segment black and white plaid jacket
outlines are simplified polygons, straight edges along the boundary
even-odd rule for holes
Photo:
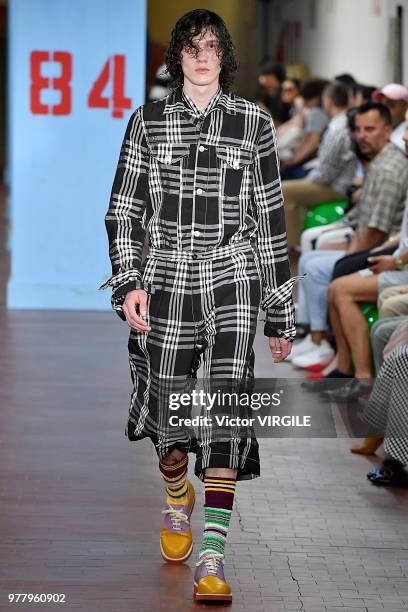
[[[109,240],[112,275],[101,288],[113,287],[112,306],[119,311],[127,292],[140,287],[152,293],[155,288],[143,282],[141,265],[144,241],[148,230],[150,246],[162,249],[201,251],[228,245],[255,243],[262,284],[261,307],[266,311],[265,336],[295,337],[295,324],[292,288],[298,277],[290,278],[285,227],[285,220],[279,172],[275,130],[270,116],[256,105],[221,88],[202,114],[180,87],[165,98],[139,107],[130,118],[124,138],[112,190],[109,208],[105,220]]]

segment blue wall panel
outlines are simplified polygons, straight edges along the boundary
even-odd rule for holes
[[[11,276],[8,287],[8,308],[104,309],[110,307],[108,291],[100,292],[97,287],[111,274],[103,218],[106,211],[122,138],[131,112],[144,101],[146,31],[146,13],[145,0],[114,0],[13,0],[9,5],[10,22],[9,29],[9,152]],[[45,61],[39,65],[39,75],[50,78],[51,87],[46,87],[37,94],[31,85],[33,51],[64,52],[72,55],[71,112],[63,115],[52,114],[52,105],[58,105],[63,97],[54,78],[61,76],[62,66],[59,61]],[[110,99],[108,108],[92,108],[88,106],[88,96],[107,60],[117,55],[125,57],[124,95],[131,99],[131,108],[123,110],[122,118],[112,117],[114,59],[109,60],[109,78],[101,95]],[[37,114],[35,102],[48,106],[49,114]],[[120,87],[119,70],[115,76]]]

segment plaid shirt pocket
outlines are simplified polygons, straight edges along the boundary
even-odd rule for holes
[[[216,151],[217,163],[220,174],[220,180],[219,184],[222,185],[222,189],[225,196],[230,197],[238,197],[242,195],[243,178],[247,172],[249,174],[249,169],[254,160],[254,150],[237,147],[220,145],[216,147]]]
[[[190,145],[181,143],[155,142],[150,147],[151,156],[154,160],[154,170],[162,190],[171,193],[180,193],[180,185],[183,183],[183,170],[186,166],[190,150]]]

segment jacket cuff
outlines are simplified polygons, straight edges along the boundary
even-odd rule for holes
[[[111,287],[114,292],[122,287],[127,286],[133,283],[132,288],[126,290],[128,291],[134,289],[144,289],[150,293],[154,293],[155,289],[151,283],[143,281],[141,274],[137,269],[128,269],[113,275],[104,282],[99,288],[101,290]]]
[[[142,289],[150,294],[155,292],[155,287],[150,283],[139,279],[135,280],[132,280],[114,289],[112,294],[112,298],[117,299],[121,297],[125,297],[128,292],[135,290]]]
[[[296,334],[295,319],[295,310],[293,300],[291,299],[280,308],[270,309],[266,310],[266,317],[264,329],[264,335],[268,337],[282,337],[292,342],[295,338]]]
[[[292,300],[292,291],[294,284],[305,277],[305,273],[304,275],[300,275],[290,278],[285,282],[279,286],[273,289],[266,287],[261,303],[261,308],[266,311],[270,309],[279,309]]]
[[[130,291],[138,289],[142,289],[149,293],[155,293],[155,286],[149,282],[143,280],[139,272],[134,270],[133,270],[112,276],[104,283],[99,288],[100,291],[111,287],[113,291],[113,296],[118,297],[122,295],[125,295]]]
[[[292,342],[294,341],[296,334],[296,330],[295,326],[284,330],[276,328],[270,322],[266,322],[264,328],[264,335],[267,337],[277,337],[284,338]]]

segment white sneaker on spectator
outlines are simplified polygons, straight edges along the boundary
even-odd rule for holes
[[[322,340],[319,345],[312,343],[314,345],[308,349],[309,351],[300,355],[296,356],[292,359],[292,364],[296,367],[302,368],[311,371],[319,371],[325,368],[333,358],[335,354],[335,352],[327,340]]]
[[[295,342],[292,347],[291,353],[285,361],[293,360],[293,357],[297,357],[303,354],[310,352],[310,351],[317,346],[312,342],[310,333],[304,339],[299,342]]]

